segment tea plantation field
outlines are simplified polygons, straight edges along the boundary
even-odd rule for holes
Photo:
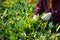
[[[36,4],[37,0],[35,0],[31,3],[28,2],[28,0],[0,0],[0,40],[60,40],[60,25],[56,24],[55,26],[52,22],[51,23],[49,19],[49,21],[45,21],[41,20],[41,16],[44,14],[40,15],[38,13],[37,18],[38,19],[34,20],[32,18],[32,14],[34,11],[36,7]],[[44,13],[46,13],[45,11]]]

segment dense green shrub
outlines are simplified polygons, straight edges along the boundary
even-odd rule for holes
[[[59,40],[60,39],[60,35],[59,31],[60,29],[60,25],[56,24],[58,25],[54,25],[52,22],[48,21],[44,21],[39,18],[43,15],[38,16],[40,15],[38,13],[37,18],[38,19],[34,20],[32,18],[32,16],[31,16],[34,10],[36,5],[36,0],[35,2],[31,4],[26,1],[28,0],[3,0],[5,1],[1,2],[0,7],[0,40]]]

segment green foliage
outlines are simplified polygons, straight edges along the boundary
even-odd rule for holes
[[[33,13],[36,6],[36,1],[32,3],[32,4],[27,2],[27,0],[3,0],[3,2],[1,2],[0,7],[0,40],[59,40],[60,39],[60,35],[59,31],[60,29],[60,25],[56,24],[58,25],[54,25],[52,22],[48,21],[45,21],[41,20],[41,17],[43,14],[39,16],[39,14],[37,15],[37,19],[35,20],[32,19],[32,13]]]

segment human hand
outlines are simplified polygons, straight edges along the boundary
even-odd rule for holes
[[[36,19],[36,14],[33,13],[32,16],[33,19]]]

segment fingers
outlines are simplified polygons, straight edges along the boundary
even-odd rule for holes
[[[36,15],[35,16],[34,14],[33,19],[36,19]]]

